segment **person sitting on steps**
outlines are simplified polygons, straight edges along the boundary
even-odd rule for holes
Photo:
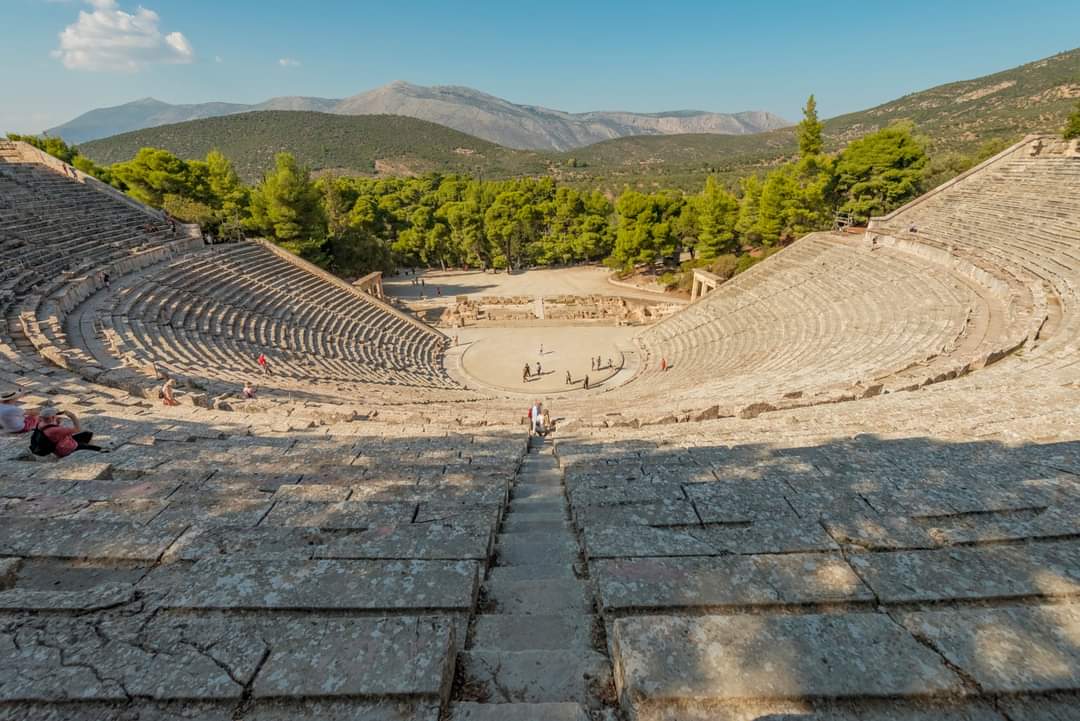
[[[38,419],[37,415],[25,411],[19,402],[25,393],[18,390],[11,390],[0,393],[0,431],[13,434],[22,433],[30,431],[36,426]]]
[[[40,416],[30,443],[32,453],[42,456],[51,453],[58,458],[63,458],[79,450],[87,450],[107,453],[108,450],[90,443],[93,437],[93,432],[82,430],[78,418],[70,411],[59,412],[55,407],[46,407],[41,410]],[[71,426],[65,426],[61,420],[65,417],[71,422]]]
[[[159,396],[162,400],[162,404],[166,406],[175,406],[179,405],[179,401],[175,398],[175,394],[174,390],[175,382],[174,378],[168,378],[159,391]]]

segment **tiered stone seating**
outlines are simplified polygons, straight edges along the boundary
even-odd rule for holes
[[[363,294],[332,283],[286,260],[263,244],[245,243],[218,247],[172,260],[153,270],[124,279],[95,313],[104,325],[115,353],[136,365],[152,367],[208,385],[216,381],[235,387],[260,372],[254,360],[264,351],[270,360],[273,376],[258,381],[272,389],[339,399],[342,391],[361,392],[364,384],[371,384],[376,392],[393,393],[395,387],[421,387],[435,392],[457,388],[441,368],[442,336]]]
[[[516,427],[457,435],[404,424],[350,423],[308,431],[274,432],[279,414],[218,413],[191,407],[149,409],[95,401],[78,409],[111,454],[78,453],[55,465],[29,462],[23,439],[0,439],[0,719],[62,718],[80,721],[195,713],[221,720],[240,712],[281,719],[321,717],[434,720],[448,700],[456,662],[489,560],[511,480],[526,445]]]

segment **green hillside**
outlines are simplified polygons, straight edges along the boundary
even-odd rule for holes
[[[100,165],[129,160],[142,147],[161,147],[185,159],[202,158],[215,147],[232,160],[241,176],[249,182],[257,180],[272,165],[275,154],[284,150],[293,154],[301,163],[317,170],[337,170],[360,174],[411,175],[439,171],[499,177],[546,172],[547,164],[540,153],[512,150],[433,123],[407,117],[384,115],[351,116],[289,111],[261,111],[171,124],[122,134],[80,145],[80,150]]]
[[[271,164],[274,153],[286,149],[311,168],[367,174],[406,175],[438,170],[495,178],[550,174],[570,184],[616,190],[624,187],[673,187],[698,190],[709,173],[733,178],[786,159],[796,152],[793,128],[752,135],[709,135],[641,136],[617,139],[562,153],[511,150],[426,121],[390,115],[344,116],[304,112],[267,111],[193,121],[123,134],[85,144],[81,150],[100,164],[129,159],[143,146],[163,147],[185,158],[201,158],[215,146],[233,160],[246,180],[256,180]],[[874,108],[829,119],[824,123],[827,148],[834,151],[853,139],[897,121],[912,121],[918,133],[930,139],[933,153],[970,152],[989,139],[1015,139],[1032,132],[1057,132],[1080,93],[1080,48],[978,79],[952,83],[906,96]]]

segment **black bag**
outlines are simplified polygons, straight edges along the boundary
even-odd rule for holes
[[[41,428],[35,428],[31,434],[30,443],[30,450],[34,455],[41,456],[46,456],[52,454],[55,449],[55,445],[47,436]]]

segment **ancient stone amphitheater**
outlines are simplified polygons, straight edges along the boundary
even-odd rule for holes
[[[73,409],[111,452],[44,461],[29,454],[25,435],[0,439],[0,719],[455,721],[705,720],[1062,721],[1080,718],[1080,156],[1077,144],[1033,136],[928,195],[873,223],[865,236],[818,234],[807,237],[637,337],[641,369],[625,385],[566,395],[553,410],[563,421],[550,439],[528,449],[518,397],[468,389],[446,358],[448,339],[410,316],[262,243],[208,246],[190,229],[168,230],[155,213],[23,144],[0,144],[0,382],[30,391],[25,403]],[[178,378],[181,406],[163,407],[155,391],[165,374]],[[238,400],[236,390],[249,377],[260,384],[259,400]],[[258,378],[255,356],[269,355],[274,375]]]

